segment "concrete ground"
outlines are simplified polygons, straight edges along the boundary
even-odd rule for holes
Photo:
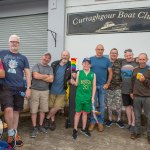
[[[56,131],[50,131],[49,129],[47,134],[45,134],[39,133],[37,137],[33,139],[34,138],[30,138],[31,128],[31,122],[30,117],[21,117],[20,123],[19,126],[19,132],[24,142],[24,146],[21,148],[16,148],[16,150],[150,150],[150,144],[147,143],[146,134],[145,129],[141,138],[136,140],[131,140],[129,131],[126,129],[121,129],[117,126],[114,123],[110,128],[106,127],[104,128],[104,132],[100,133],[96,129],[91,133],[92,135],[91,137],[87,137],[83,135],[79,132],[79,137],[75,140],[73,139],[71,135],[73,129],[71,128],[66,129],[64,124],[65,120],[63,116],[57,116],[57,121],[56,119],[57,126]]]

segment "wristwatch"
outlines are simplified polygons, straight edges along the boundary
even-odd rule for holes
[[[27,86],[27,89],[31,89],[31,86]]]

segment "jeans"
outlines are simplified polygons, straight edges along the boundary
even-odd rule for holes
[[[142,107],[143,105],[144,112],[147,118],[147,135],[150,136],[150,97],[144,97],[136,96],[134,100],[134,104],[133,107],[134,105],[135,120],[135,133],[140,134],[141,134],[141,121]]]
[[[106,90],[102,88],[104,87],[102,86],[97,86],[96,91],[95,100],[94,105],[96,109],[97,103],[98,105],[97,111],[101,112],[101,114],[99,115],[97,115],[97,119],[100,124],[103,124],[104,122],[105,108],[105,104],[106,94]],[[95,124],[96,122],[96,120],[94,118],[92,113],[91,112],[90,119],[90,123]]]

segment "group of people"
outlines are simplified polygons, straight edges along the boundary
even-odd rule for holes
[[[80,131],[87,136],[91,136],[89,131],[93,131],[97,123],[97,130],[101,133],[104,129],[105,103],[108,111],[108,119],[105,125],[109,127],[114,123],[120,127],[120,128],[124,128],[124,124],[121,119],[122,105],[125,107],[128,123],[127,127],[131,133],[130,138],[134,140],[141,136],[141,121],[142,107],[144,111],[147,118],[147,136],[148,144],[150,144],[150,99],[150,77],[149,73],[150,71],[150,67],[147,65],[148,57],[146,53],[140,53],[138,57],[134,59],[132,49],[128,49],[124,51],[124,59],[118,58],[118,50],[115,48],[111,49],[109,59],[103,56],[104,48],[102,44],[96,46],[95,52],[96,50],[96,55],[90,58],[82,63],[83,67],[84,76],[83,77],[80,70],[78,74],[76,82],[73,83],[77,86],[76,99],[76,112],[74,121],[75,121],[74,129],[72,135],[75,140],[78,134],[77,125],[79,120],[78,118],[82,112],[83,127]],[[95,119],[93,111],[90,111],[90,122],[89,126],[87,131],[84,131],[85,127],[84,123],[85,119],[87,122],[87,115],[89,112],[85,109],[89,103],[90,99],[90,109],[92,104],[97,109],[99,113]],[[94,73],[94,77],[95,76],[91,82],[87,75]],[[80,106],[83,109],[78,109],[78,105],[80,97]],[[116,117],[113,121],[113,113],[115,113]],[[91,83],[92,91],[88,84]],[[89,90],[93,92],[89,95]],[[96,79],[96,89],[95,86],[95,77]],[[85,90],[85,86],[89,88]]]
[[[100,132],[104,131],[105,106],[107,106],[108,114],[108,119],[106,123],[106,127],[110,127],[113,123],[117,124],[120,128],[125,128],[121,118],[122,101],[125,108],[128,121],[128,128],[131,132],[131,139],[135,139],[141,137],[141,119],[142,107],[143,107],[147,120],[147,137],[149,145],[150,143],[150,70],[147,64],[148,58],[146,53],[139,54],[138,59],[134,59],[132,50],[128,49],[124,51],[124,59],[118,58],[118,50],[114,47],[110,52],[110,58],[103,57],[104,47],[102,44],[98,44],[95,49],[96,55],[89,58],[84,58],[82,64],[84,69],[78,71],[76,79],[72,77],[70,57],[70,53],[67,51],[62,51],[60,60],[52,62],[50,67],[51,55],[48,51],[41,56],[41,61],[33,66],[31,74],[30,72],[28,58],[19,53],[20,36],[15,35],[11,35],[9,39],[9,50],[4,50],[0,51],[0,76],[1,80],[0,93],[0,102],[2,111],[4,111],[4,117],[8,127],[8,143],[13,147],[18,146],[22,146],[23,142],[17,132],[19,117],[19,112],[23,110],[24,98],[25,96],[29,100],[32,124],[33,128],[31,135],[32,139],[36,137],[38,132],[47,133],[47,129],[54,130],[56,129],[56,123],[55,119],[58,111],[64,108],[64,105],[68,83],[77,86],[75,101],[76,101],[74,121],[74,127],[72,135],[75,140],[78,135],[78,125],[81,114],[82,114],[82,125],[81,132],[87,136],[91,136],[90,132],[97,126],[97,130]],[[87,129],[87,124],[88,116],[90,116],[90,123]],[[117,119],[113,120],[113,115],[114,111]],[[24,74],[26,77],[26,86],[24,80]],[[39,114],[39,123],[37,123],[38,118],[37,114]]]
[[[46,128],[50,128],[51,130],[55,130],[56,126],[55,121],[55,116],[58,111],[64,107],[64,101],[67,87],[67,83],[71,76],[71,65],[69,59],[70,59],[70,55],[68,51],[63,51],[61,55],[61,59],[52,63],[51,66],[49,64],[51,60],[51,54],[48,52],[44,53],[41,58],[41,61],[33,66],[32,71],[30,73],[29,64],[27,57],[19,53],[20,37],[16,35],[11,35],[9,38],[9,50],[1,50],[0,53],[0,99],[1,109],[4,113],[4,119],[8,126],[8,138],[7,142],[13,147],[18,146],[22,146],[23,142],[17,131],[19,119],[19,112],[23,110],[25,96],[29,101],[31,116],[32,123],[33,129],[31,133],[31,137],[34,138],[36,137],[38,132],[48,133],[47,132]],[[37,123],[37,115],[39,111],[39,123]],[[24,75],[26,79],[26,82],[24,82]],[[49,88],[51,92],[49,97]],[[48,114],[45,116],[46,111]]]

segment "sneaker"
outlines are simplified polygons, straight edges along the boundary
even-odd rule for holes
[[[39,132],[44,133],[48,134],[47,133],[47,131],[43,126],[39,126]]]
[[[105,125],[108,127],[110,127],[113,123],[113,121],[109,120],[108,120]]]
[[[44,128],[47,129],[50,127],[50,119],[45,118],[44,123]]]
[[[124,128],[124,125],[122,121],[120,120],[118,121],[116,121],[116,126],[117,124],[120,128]]]
[[[72,135],[73,139],[76,139],[78,135],[78,131],[75,129],[73,129],[73,134]]]
[[[38,128],[37,127],[33,127],[33,129],[30,137],[33,138],[35,138],[37,136],[38,132]]]
[[[91,134],[88,130],[84,129],[81,129],[81,133],[85,135],[86,136],[90,137],[91,135]]]
[[[9,145],[13,148],[16,146],[16,133],[17,135],[16,130],[14,130],[14,136],[8,136],[8,137],[7,141]]]
[[[88,131],[93,131],[95,126],[96,125],[91,123],[89,126]]]
[[[19,147],[23,146],[23,141],[22,141],[20,136],[17,134],[16,137],[16,145],[15,146]]]
[[[50,127],[49,127],[51,131],[53,131],[57,128],[56,127],[55,121],[53,121],[50,123]]]
[[[126,127],[126,129],[130,130],[131,126],[132,125],[127,124]]]

